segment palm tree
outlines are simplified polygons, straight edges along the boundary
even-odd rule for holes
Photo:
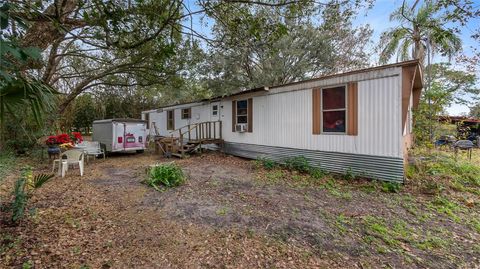
[[[425,52],[429,46],[431,53],[440,53],[444,56],[450,57],[461,50],[461,40],[452,30],[444,27],[447,20],[436,14],[438,10],[432,1],[427,1],[415,11],[415,6],[409,7],[404,4],[397,10],[392,13],[390,17],[390,21],[398,21],[400,25],[382,33],[379,46],[381,50],[380,59],[380,63],[385,63],[389,60],[396,54],[397,60],[419,59],[420,63],[424,66]]]
[[[40,54],[39,50],[31,47],[23,47],[18,44],[14,38],[5,38],[0,35],[0,65],[2,68],[0,70],[0,149],[4,144],[5,122],[5,118],[8,112],[10,116],[16,118],[21,111],[29,110],[38,124],[41,125],[44,117],[47,111],[51,110],[56,103],[56,99],[58,92],[49,86],[27,74],[21,67],[29,61],[40,59]],[[11,21],[15,21],[18,23],[24,23],[18,18],[10,18],[9,13],[10,5],[4,4],[0,8],[0,16],[2,19],[0,26],[0,31],[7,31],[11,25]]]

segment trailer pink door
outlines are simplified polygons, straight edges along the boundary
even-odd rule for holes
[[[113,128],[114,139],[113,142],[113,151],[132,151],[137,150],[137,151],[145,149],[146,127],[145,123],[131,122],[115,122]]]

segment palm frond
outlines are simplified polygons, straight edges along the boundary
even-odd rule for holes
[[[18,110],[27,108],[31,110],[34,118],[39,125],[42,125],[43,114],[54,107],[56,103],[56,95],[60,94],[52,88],[40,81],[22,78],[18,78],[4,84],[0,89],[0,106],[2,106],[14,116]],[[0,122],[3,122],[5,117],[4,113],[0,113]]]
[[[403,39],[402,43],[399,47],[399,49],[397,53],[397,61],[401,60],[402,61],[408,60],[412,58],[412,53],[410,53],[412,49],[412,40],[410,39],[404,38],[406,39]]]
[[[36,189],[37,188],[39,188],[48,181],[55,176],[52,174],[40,174],[35,176],[34,177],[32,183],[32,187]]]
[[[409,33],[407,29],[403,28],[396,28],[388,32],[384,32],[382,35],[380,43],[381,45],[380,61],[382,64],[388,62],[393,56],[397,50],[400,43],[402,39],[408,39]]]
[[[453,31],[441,28],[437,26],[432,28],[430,32],[430,36],[431,44],[435,50],[439,51],[442,55],[450,57],[462,49],[462,44],[461,40]]]
[[[415,22],[420,25],[424,25],[425,26],[432,23],[432,20],[434,20],[434,16],[436,11],[434,6],[431,2],[427,2],[419,8],[415,17]]]
[[[390,21],[397,21],[402,23],[404,22],[411,21],[413,17],[413,14],[410,7],[409,6],[405,4],[394,11],[390,14]]]

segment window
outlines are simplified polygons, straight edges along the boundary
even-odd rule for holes
[[[168,111],[167,112],[167,130],[174,130],[174,110],[170,110]]]
[[[248,101],[246,100],[236,101],[236,123],[239,124],[247,124],[248,122]]]
[[[346,86],[340,86],[339,87],[327,88],[322,89],[322,131],[325,133],[346,133],[346,97]]]
[[[217,116],[218,114],[218,105],[213,105],[212,108],[212,114],[213,116]]]
[[[186,109],[182,109],[182,117],[180,118],[185,119],[190,119],[191,117],[191,108],[184,108]]]

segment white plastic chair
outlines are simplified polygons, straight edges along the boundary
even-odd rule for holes
[[[103,159],[105,159],[105,154],[104,150],[102,150],[99,142],[97,141],[85,141],[86,148],[84,150],[87,156],[87,162],[89,161],[89,157],[92,156],[97,157],[95,156],[102,155],[103,155]]]
[[[70,150],[66,151],[60,155],[60,159],[53,160],[53,164],[52,173],[55,169],[55,165],[57,162],[59,166],[58,168],[58,172],[64,177],[66,171],[68,171],[68,167],[78,165],[80,171],[80,175],[83,176],[84,168],[84,152],[79,150]],[[63,156],[66,156],[66,159],[63,159]]]

